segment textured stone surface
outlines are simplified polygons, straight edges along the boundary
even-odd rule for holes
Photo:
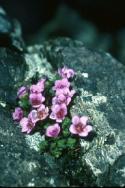
[[[51,65],[48,61],[46,57],[46,55],[45,57],[42,51],[43,47],[42,45],[33,45],[35,46],[31,46],[27,48],[27,53],[25,54],[25,58],[28,69],[25,76],[25,81],[27,81],[31,80],[31,78],[35,77],[40,78],[47,77],[51,79],[54,75],[55,74]]]
[[[45,52],[49,60],[55,68],[65,65],[75,70],[77,74],[74,82],[74,86],[78,92],[78,95],[75,100],[73,108],[71,109],[71,113],[74,114],[79,113],[80,116],[84,114],[89,115],[92,121],[97,135],[90,140],[92,141],[81,140],[81,144],[83,148],[82,160],[83,164],[83,174],[79,177],[79,181],[82,185],[86,185],[111,186],[121,186],[125,185],[125,143],[124,139],[125,135],[125,73],[125,67],[112,57],[110,55],[103,52],[98,52],[90,50],[85,48],[82,43],[72,41],[68,39],[63,39],[59,40],[56,40],[46,44]],[[74,178],[76,178],[78,174],[74,174]]]
[[[26,67],[26,65],[24,57],[19,53],[6,48],[0,48],[0,99],[1,101],[5,101],[9,103],[14,103],[15,99],[14,96],[16,96],[16,91],[19,86],[23,80],[24,78]]]
[[[4,100],[8,103],[14,103],[14,100],[15,102],[14,96],[16,93],[15,91],[17,88],[21,83],[21,82],[24,78],[25,71],[26,69],[26,65],[24,57],[24,55],[20,53],[24,50],[24,44],[21,35],[21,29],[19,23],[15,20],[10,19],[4,10],[0,7],[0,101],[4,101]]]
[[[36,77],[40,78],[45,75],[49,78],[55,75],[54,74],[52,67],[47,60],[40,51],[41,47],[34,46],[28,49],[29,53],[24,54],[20,55],[16,52],[2,48],[1,51],[0,77],[1,75],[0,84],[1,88],[0,93],[0,151],[0,157],[1,161],[0,166],[0,183],[1,186],[41,186],[68,186],[68,181],[63,174],[60,174],[60,168],[59,163],[56,163],[54,159],[49,156],[45,155],[40,155],[38,146],[42,139],[41,134],[37,133],[33,135],[26,135],[22,134],[19,126],[13,122],[11,115],[14,108],[16,96],[16,90],[18,86],[27,82],[31,81],[31,77]],[[5,80],[1,79],[5,77]]]
[[[24,43],[22,39],[22,37],[21,28],[19,22],[17,20],[13,20],[9,18],[5,11],[0,7],[0,46],[4,47],[8,47],[12,49],[18,50],[19,51],[23,51],[24,49]]]
[[[57,166],[53,159],[45,156],[45,157],[40,155],[38,151],[36,151],[36,146],[38,145],[33,146],[33,144],[37,143],[38,144],[40,140],[40,136],[38,133],[35,135],[28,137],[30,136],[25,136],[21,133],[20,128],[19,126],[15,125],[14,124],[10,115],[10,112],[4,108],[0,106],[0,160],[1,158],[0,167],[0,186],[21,187],[27,186],[31,187],[32,186],[38,186],[42,187],[47,186],[56,186],[58,185],[62,186],[67,185],[66,180],[60,175],[59,174],[59,166]]]
[[[40,44],[44,41],[46,41],[52,38],[54,38],[58,36],[67,36],[75,40],[77,40],[81,41],[88,47],[90,47],[96,49],[101,49],[106,51],[110,51],[112,47],[112,38],[109,34],[99,33],[98,29],[92,23],[92,22],[87,21],[82,18],[81,17],[77,11],[64,4],[61,4],[57,9],[52,20],[45,24],[45,26],[42,26],[40,30],[35,34],[35,36],[30,39],[30,43],[35,44],[37,43]]]
[[[25,74],[15,82],[15,76],[20,75],[16,69],[19,65],[15,59],[15,53],[11,55],[13,58],[10,65],[6,58],[6,66],[4,70],[3,60],[0,65],[0,76],[6,74],[5,82],[7,87],[11,86],[11,78],[16,89],[18,84],[28,82],[33,77],[37,75],[39,77],[46,75],[50,77],[54,76],[54,70],[65,65],[76,70],[76,77],[73,84],[78,92],[78,94],[74,101],[74,105],[71,109],[71,114],[89,115],[92,122],[95,133],[87,139],[81,139],[82,150],[77,160],[75,160],[64,158],[55,161],[53,158],[48,155],[40,155],[36,146],[38,145],[41,139],[39,134],[28,136],[21,133],[19,127],[13,123],[10,112],[12,112],[13,105],[6,105],[6,95],[0,103],[0,157],[1,161],[0,166],[0,171],[3,171],[0,175],[0,185],[5,186],[86,186],[125,186],[125,130],[124,126],[125,118],[124,116],[125,112],[124,102],[125,104],[125,69],[123,65],[108,54],[103,52],[99,52],[88,49],[80,42],[73,41],[68,39],[58,39],[56,40],[47,42],[42,45],[37,45],[33,47],[29,47],[27,53],[22,55],[27,65],[27,69],[23,68],[25,64],[22,60],[21,67]],[[6,71],[5,73],[6,68],[10,72],[14,72],[11,77]],[[4,90],[4,85],[2,80],[0,80],[2,91]],[[6,51],[6,57],[12,52],[4,50]]]

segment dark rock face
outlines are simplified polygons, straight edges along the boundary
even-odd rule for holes
[[[2,8],[0,6],[0,101],[6,101],[6,103],[14,103],[15,99],[16,92],[15,92],[21,83],[22,80],[24,80],[25,71],[26,69],[26,65],[24,57],[24,55],[20,53],[24,50],[24,43],[21,36],[21,29],[19,23],[15,20],[11,20]]]
[[[33,46],[28,48],[27,53],[20,55],[16,52],[9,49],[1,48],[0,53],[0,88],[1,86],[0,95],[0,156],[1,160],[0,167],[1,174],[0,175],[0,185],[5,186],[81,186],[125,186],[125,131],[124,127],[125,117],[125,110],[124,106],[125,100],[125,69],[123,65],[108,54],[87,49],[82,43],[65,38],[47,42],[45,44]],[[38,133],[31,136],[22,134],[19,127],[13,123],[11,116],[12,109],[14,106],[14,102],[16,93],[15,89],[20,85],[31,79],[36,74],[40,77],[45,75],[45,72],[49,78],[50,77],[54,76],[54,70],[65,65],[76,70],[76,77],[73,84],[78,94],[71,109],[71,114],[88,115],[93,123],[94,136],[87,139],[81,139],[81,145],[82,149],[78,159],[74,161],[71,159],[67,159],[63,158],[56,161],[49,155],[40,155],[38,151],[38,145],[41,140],[42,139]],[[11,102],[11,110],[10,107],[7,102]],[[13,91],[13,95],[9,94]],[[11,95],[11,99],[7,97]],[[13,86],[15,90],[12,91]]]
[[[22,39],[21,32],[20,24],[15,20],[11,20],[6,14],[4,10],[0,7],[0,46],[4,47],[8,47],[15,50],[22,51],[24,50],[24,43]]]
[[[19,53],[3,48],[1,50],[1,59],[0,70],[1,76],[0,85],[2,89],[0,91],[1,96],[0,97],[0,156],[1,160],[0,169],[3,172],[0,175],[0,185],[3,186],[60,186],[68,186],[68,181],[63,174],[60,174],[60,168],[59,163],[56,163],[54,159],[47,155],[41,156],[38,149],[39,144],[42,139],[41,134],[37,133],[31,136],[22,134],[19,126],[13,122],[11,115],[15,104],[16,94],[16,90],[18,86],[28,81],[37,74],[40,77],[45,75],[45,71],[50,78],[53,74],[53,70],[51,65],[50,65],[45,57],[43,57],[42,52],[37,47],[30,47],[27,54],[18,55]],[[6,75],[4,81],[2,78]]]
[[[19,53],[6,48],[0,48],[0,89],[0,100],[5,101],[8,103],[14,103],[15,99],[14,96],[16,95],[16,91],[19,86],[20,84],[21,86],[21,82],[24,78],[26,67],[26,65],[24,57]]]
[[[105,51],[110,51],[112,47],[112,37],[108,34],[103,34],[99,33],[97,29],[92,23],[85,20],[81,18],[79,14],[74,10],[64,4],[61,4],[58,8],[56,13],[52,20],[45,25],[43,28],[43,25],[37,34],[30,40],[30,43],[35,44],[37,43],[40,44],[44,41],[46,41],[50,39],[50,38],[54,38],[58,36],[69,37],[75,40],[77,40],[81,41],[88,47],[90,47],[96,49],[102,49]]]
[[[124,117],[125,111],[124,105],[125,101],[125,73],[124,75],[125,70],[124,66],[117,61],[112,57],[110,55],[103,52],[98,52],[87,49],[85,47],[82,43],[72,41],[68,39],[57,39],[46,44],[45,49],[45,53],[51,63],[55,69],[61,66],[66,65],[76,71],[76,78],[74,82],[74,86],[78,92],[79,96],[77,96],[75,100],[74,105],[71,110],[71,114],[89,115],[94,125],[94,129],[97,135],[89,142],[85,140],[81,139],[81,145],[83,149],[83,153],[81,154],[83,169],[81,169],[81,174],[79,171],[80,176],[74,173],[74,178],[78,177],[80,185],[90,186],[88,185],[107,186],[125,186],[125,159],[125,145],[124,141],[125,133],[125,115]]]
[[[36,145],[38,141],[36,141],[41,139],[41,138],[39,134],[37,134],[31,138],[31,136],[27,136],[26,140],[24,136],[20,131],[20,128],[16,125],[14,125],[9,111],[2,107],[0,107],[0,160],[1,158],[0,167],[0,171],[2,172],[0,175],[0,186],[6,187],[8,186],[13,187],[18,187],[27,186],[31,187],[38,186],[42,187],[47,186],[55,185],[55,186],[59,185],[62,186],[67,185],[65,178],[59,174],[59,166],[57,166],[53,159],[48,156],[41,156],[37,150],[35,150]],[[30,142],[29,144],[27,143]]]

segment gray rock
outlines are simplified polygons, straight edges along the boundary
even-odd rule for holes
[[[6,101],[6,103],[14,103],[15,99],[15,96],[16,92],[15,92],[21,83],[24,79],[25,69],[26,71],[26,65],[24,57],[24,55],[20,53],[25,49],[23,40],[22,39],[20,24],[16,20],[10,19],[4,10],[0,7],[0,89],[0,101]]]
[[[33,44],[36,43],[40,44],[44,41],[46,41],[52,38],[56,38],[58,36],[67,36],[75,40],[77,40],[81,41],[88,47],[90,47],[96,49],[101,49],[105,51],[110,51],[112,47],[112,36],[111,38],[110,34],[103,34],[99,32],[95,25],[92,24],[94,23],[85,20],[79,15],[77,11],[68,6],[64,4],[60,4],[60,5],[57,10],[57,11],[54,16],[53,19],[43,26],[41,28],[30,40],[29,42]]]
[[[0,92],[0,157],[1,161],[0,166],[0,171],[2,172],[0,175],[0,185],[3,186],[20,187],[25,186],[34,187],[38,186],[42,187],[46,186],[68,186],[68,181],[63,174],[60,174],[60,167],[51,156],[47,155],[40,155],[39,150],[39,145],[42,140],[40,133],[36,133],[33,135],[25,135],[21,133],[21,129],[19,125],[14,123],[11,115],[14,108],[15,102],[17,89],[21,84],[23,85],[30,82],[32,78],[37,76],[39,78],[46,75],[50,78],[54,76],[54,72],[51,65],[49,64],[47,60],[40,51],[41,47],[34,46],[36,47],[29,47],[28,53],[21,55],[18,53],[1,47],[0,56],[1,54],[0,71],[0,77],[1,75],[0,84],[1,89]]]
[[[0,186],[7,187],[7,186],[14,187],[34,187],[55,186],[59,185],[62,186],[67,185],[65,178],[60,175],[59,174],[59,166],[57,166],[54,160],[48,156],[41,156],[37,150],[36,149],[37,144],[41,141],[40,135],[38,133],[32,136],[25,136],[25,135],[21,133],[20,128],[17,124],[14,124],[10,115],[10,111],[0,106],[0,160],[1,158],[0,167],[0,180]],[[35,144],[34,146],[32,145]]]
[[[17,20],[13,20],[9,18],[5,11],[0,7],[0,46],[4,47],[8,47],[14,49],[14,50],[23,51],[25,47],[22,37],[21,28],[19,22]]]
[[[0,171],[3,171],[0,175],[0,185],[5,186],[81,186],[125,186],[125,132],[124,125],[125,119],[124,115],[125,111],[124,105],[125,101],[125,69],[123,65],[108,54],[100,51],[96,51],[88,49],[81,42],[73,41],[69,39],[59,39],[47,42],[42,45],[37,45],[33,47],[29,47],[27,53],[22,56],[26,58],[25,59],[28,68],[22,78],[21,77],[15,82],[16,71],[11,78],[15,87],[21,83],[29,82],[37,73],[39,78],[47,74],[48,78],[54,76],[54,70],[65,65],[76,70],[76,76],[73,83],[74,87],[78,93],[71,109],[71,114],[88,115],[93,125],[94,132],[86,139],[81,139],[81,147],[82,149],[78,158],[74,160],[66,156],[58,160],[53,159],[50,155],[40,155],[37,147],[42,139],[38,133],[30,136],[25,135],[20,132],[20,127],[14,124],[10,115],[11,111],[12,111],[6,103],[6,96],[0,104],[0,157],[1,161],[0,166]],[[6,84],[11,86],[11,81],[8,73],[6,73],[2,62],[0,65],[0,75],[3,74],[3,69],[6,76]],[[8,71],[10,71],[12,66],[13,72],[19,66],[15,62],[15,57],[12,61],[12,65],[8,63]],[[4,89],[4,85],[0,78],[1,89]],[[26,70],[23,67],[22,70]]]
[[[35,77],[38,79],[45,77],[45,78],[48,77],[48,79],[52,79],[54,77],[55,73],[53,70],[52,66],[51,65],[48,61],[46,57],[43,53],[42,50],[43,50],[43,46],[41,45],[35,45],[33,46],[29,46],[27,49],[27,53],[25,53],[25,58],[28,69],[25,76],[25,80],[26,82],[31,80],[34,76]]]
[[[125,65],[125,52],[124,54],[125,50],[125,29],[120,30],[117,34],[118,35],[114,37],[116,37],[116,45],[117,43],[116,50],[117,50],[116,53],[117,56],[120,61]]]
[[[107,53],[94,51],[88,49],[80,42],[73,41],[68,39],[57,39],[57,40],[46,43],[45,48],[45,53],[54,68],[61,67],[64,65],[74,69],[76,72],[76,77],[74,82],[74,86],[78,92],[78,96],[75,98],[74,105],[71,110],[71,114],[88,115],[93,123],[93,127],[96,134],[90,141],[81,139],[81,145],[83,150],[81,154],[83,168],[78,169],[78,176],[75,172],[73,178],[77,179],[79,184],[87,186],[91,185],[104,186],[125,186],[125,143],[124,139],[125,135],[125,106],[124,108],[125,100],[125,67]]]
[[[25,72],[26,68],[26,64],[25,62],[24,55],[23,55],[19,53],[6,48],[0,48],[0,101],[6,101],[6,103],[8,103],[13,104],[15,101],[17,89],[21,84],[24,79]]]

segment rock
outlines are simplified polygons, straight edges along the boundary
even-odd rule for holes
[[[58,8],[56,13],[52,20],[47,23],[44,27],[42,26],[40,31],[36,34],[35,33],[35,37],[30,40],[30,43],[36,43],[40,44],[44,41],[46,41],[51,38],[53,37],[54,38],[58,36],[67,36],[75,40],[78,40],[84,42],[84,44],[88,47],[90,47],[96,49],[101,49],[106,51],[110,51],[112,46],[112,38],[110,34],[103,34],[99,32],[99,31],[93,23],[83,19],[82,18],[78,13],[78,12],[68,6],[64,5],[66,4],[61,4]]]
[[[0,175],[0,185],[4,187],[10,186],[13,187],[38,187],[51,186],[55,186],[59,185],[62,186],[66,185],[66,182],[64,178],[60,175],[59,174],[59,168],[54,161],[54,160],[48,158],[40,155],[38,151],[36,149],[37,144],[41,141],[40,136],[38,133],[34,135],[29,139],[28,135],[25,139],[25,135],[21,133],[20,128],[19,126],[13,123],[9,110],[6,109],[0,106],[0,157],[1,161],[0,166],[0,171],[2,172]],[[33,147],[34,142],[36,145]],[[51,168],[54,167],[54,169]]]
[[[25,49],[21,34],[21,29],[19,24],[18,21],[10,19],[4,10],[0,7],[0,89],[0,101],[5,102],[11,104],[15,102],[16,91],[17,89],[21,84],[24,79],[25,72],[26,68],[26,64],[25,61],[24,56],[21,52]]]
[[[39,79],[45,77],[45,78],[47,77],[51,79],[52,79],[52,78],[55,74],[51,65],[48,61],[46,57],[47,56],[44,56],[42,52],[43,46],[41,45],[36,45],[32,46],[29,46],[27,49],[27,53],[25,53],[25,58],[28,69],[26,74],[25,81],[29,81],[33,78],[35,78]]]
[[[54,76],[54,72],[51,66],[41,52],[42,46],[36,46],[34,47],[29,47],[27,53],[21,55],[17,52],[12,51],[8,49],[2,48],[0,50],[0,60],[1,58],[0,67],[0,77],[1,75],[0,84],[0,138],[0,159],[1,157],[0,171],[2,171],[2,174],[0,174],[0,186],[15,186],[19,187],[26,186],[32,187],[43,186],[68,186],[68,181],[60,172],[60,167],[50,155],[41,156],[39,152],[39,144],[42,139],[40,133],[36,133],[33,135],[26,135],[22,134],[19,126],[13,122],[11,113],[14,109],[17,89],[21,84],[29,83],[33,77],[42,78],[40,77],[45,75],[49,78]]]
[[[125,48],[125,29],[120,30],[117,34],[116,41],[116,43],[117,44],[116,47],[117,47],[116,50],[116,54],[118,59],[125,65],[125,52],[124,54]]]
[[[74,101],[74,105],[71,110],[72,115],[77,113],[80,115],[89,115],[91,120],[93,123],[93,127],[96,134],[90,141],[82,139],[81,141],[82,151],[80,158],[83,160],[77,173],[72,172],[72,178],[76,179],[79,184],[83,186],[125,186],[125,143],[124,139],[125,135],[125,109],[124,105],[125,101],[125,67],[119,62],[110,55],[110,54],[99,51],[98,52],[93,50],[87,49],[81,42],[73,41],[69,39],[57,39],[57,40],[46,43],[44,49],[44,53],[55,69],[56,68],[61,67],[65,65],[75,70],[77,75],[74,82],[74,86],[79,94]]]
[[[38,145],[42,138],[41,138],[39,133],[32,135],[25,135],[21,133],[19,126],[13,123],[11,116],[12,109],[14,108],[14,100],[11,100],[11,109],[7,102],[9,99],[6,94],[2,101],[0,99],[0,159],[1,157],[0,170],[2,173],[0,176],[0,185],[5,186],[57,186],[112,186],[125,186],[125,140],[124,142],[125,134],[124,124],[125,120],[124,113],[125,89],[125,69],[123,65],[108,54],[100,51],[96,51],[88,49],[80,42],[64,38],[60,39],[58,39],[47,42],[41,45],[32,46],[28,48],[27,53],[20,55],[16,52],[2,48],[1,54],[0,73],[2,79],[6,74],[5,83],[0,78],[0,86],[3,92],[9,93],[8,88],[12,88],[12,84],[15,89],[22,83],[28,82],[34,77],[46,76],[50,78],[54,76],[54,72],[59,67],[66,65],[76,71],[76,76],[73,83],[74,87],[78,93],[71,109],[71,114],[88,115],[90,118],[93,125],[93,133],[86,139],[81,139],[81,150],[78,159],[67,158],[67,155],[60,159],[56,160],[48,154],[42,155],[38,152]],[[19,74],[23,71],[23,75]],[[24,68],[27,64],[27,69]]]
[[[15,101],[17,89],[21,84],[24,79],[25,72],[26,68],[26,64],[25,62],[24,55],[20,54],[19,52],[13,51],[9,49],[5,48],[0,48],[0,89],[0,101],[6,101],[6,103],[13,104]]]
[[[4,47],[8,47],[15,50],[22,51],[23,51],[25,47],[22,37],[21,28],[19,22],[17,20],[13,20],[8,17],[4,10],[0,7],[0,46]]]

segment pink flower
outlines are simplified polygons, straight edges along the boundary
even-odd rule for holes
[[[29,116],[28,116],[34,124],[35,123],[38,121],[39,121],[38,114],[37,115],[37,110],[32,110],[29,114]]]
[[[73,69],[68,69],[67,67],[63,67],[63,68],[58,70],[58,74],[63,78],[65,78],[69,79],[69,78],[74,76],[75,73]]]
[[[38,118],[39,120],[43,120],[46,119],[47,115],[48,117],[49,112],[49,108],[47,107],[44,106],[46,105],[41,105],[37,110]]]
[[[54,105],[59,104],[66,103],[66,98],[63,94],[59,94],[61,95],[55,96],[52,100],[52,104]]]
[[[37,84],[35,85],[31,85],[30,89],[30,93],[35,93],[36,94],[41,93],[41,86],[40,88]]]
[[[63,94],[67,97],[73,97],[76,92],[74,91],[76,90],[70,90],[67,88],[63,90]]]
[[[72,124],[73,123],[70,127],[69,129],[72,134],[77,134],[82,137],[84,137],[88,136],[88,133],[92,130],[92,126],[88,125],[87,126],[88,117],[86,116],[82,116],[80,119],[78,116],[74,116],[72,120]]]
[[[28,118],[24,117],[20,122],[21,128],[22,126],[22,132],[25,132],[29,134],[35,126],[35,123],[33,122],[32,121],[29,115]]]
[[[39,105],[43,104],[41,103],[45,101],[45,97],[43,97],[41,93],[35,94],[37,93],[32,93],[31,95],[30,93],[29,99],[32,106],[32,107],[37,108],[41,106]]]
[[[18,108],[15,108],[15,110],[12,114],[13,120],[18,121],[20,121],[23,117],[23,111],[20,107],[16,107]]]
[[[23,86],[19,88],[17,94],[18,98],[21,98],[25,96],[28,92],[28,91],[27,87]]]
[[[39,86],[40,86],[42,91],[44,91],[45,85],[45,81],[47,80],[43,79],[40,79],[37,84]]]
[[[53,90],[62,90],[66,88],[69,88],[70,84],[66,78],[63,78],[65,79],[55,81],[55,87],[54,85]]]
[[[74,91],[76,90],[73,90],[69,91],[69,89],[65,89],[64,92],[64,94],[66,98],[66,104],[69,105],[69,103],[70,103],[72,98],[76,92]]]
[[[67,108],[65,104],[60,104],[62,105],[53,105],[52,108],[52,113],[50,114],[50,118],[56,120],[56,122],[62,122],[62,119],[63,121],[67,113]]]
[[[61,103],[65,103],[66,105],[70,105],[68,104],[70,103],[72,98],[75,93],[75,90],[71,90],[70,92],[69,88],[66,88],[62,90],[57,90],[56,93],[56,97],[53,98],[53,104],[56,103],[60,104]]]
[[[46,130],[46,134],[45,132],[46,136],[51,137],[57,137],[58,136],[60,132],[60,128],[59,123],[58,125],[57,123],[53,125],[48,127]]]
[[[34,93],[38,94],[42,92],[43,90],[44,92],[44,89],[45,79],[40,79],[42,80],[39,80],[37,84],[33,84],[30,88],[30,93]]]
[[[29,116],[34,124],[35,123],[38,121],[46,119],[46,118],[48,115],[49,111],[48,107],[44,107],[46,106],[42,104],[37,110],[32,110],[29,115]]]

